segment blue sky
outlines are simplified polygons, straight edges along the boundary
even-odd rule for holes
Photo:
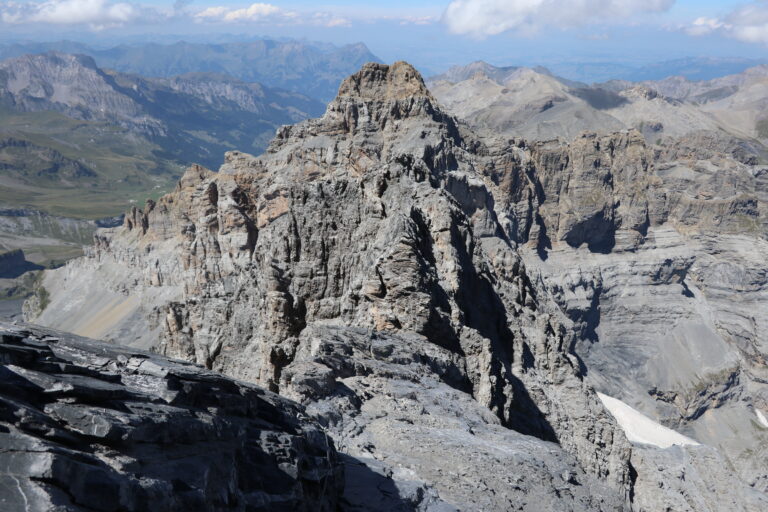
[[[223,0],[0,0],[0,40],[50,40],[64,37],[105,44],[146,39],[214,40],[230,33],[247,37],[290,37],[341,43],[365,42],[383,61],[405,59],[432,73],[452,65],[482,59],[498,65],[551,65],[570,61],[619,63],[631,66],[690,56],[768,58],[768,0],[481,0],[371,1],[337,0],[326,2],[263,0],[255,3]]]

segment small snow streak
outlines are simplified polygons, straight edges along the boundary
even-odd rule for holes
[[[761,410],[755,409],[759,422],[765,427],[768,428],[768,420]]]
[[[617,399],[598,392],[598,396],[608,410],[614,417],[631,443],[650,445],[660,448],[667,448],[674,445],[700,445],[696,441],[662,425]]]

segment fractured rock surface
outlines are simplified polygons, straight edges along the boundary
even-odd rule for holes
[[[127,214],[123,227],[99,232],[87,256],[45,275],[38,298],[26,304],[27,317],[36,322],[153,349],[261,385],[301,402],[322,423],[346,457],[346,507],[365,509],[358,486],[367,481],[384,490],[377,508],[392,509],[391,495],[404,510],[541,510],[612,510],[672,504],[683,488],[691,511],[698,502],[726,506],[710,481],[729,482],[728,506],[738,511],[763,509],[761,435],[738,414],[721,442],[701,438],[685,410],[702,410],[701,419],[731,408],[763,408],[764,341],[742,321],[742,309],[721,310],[741,339],[725,338],[712,322],[715,301],[705,303],[688,277],[692,245],[713,236],[745,240],[738,250],[753,255],[739,262],[758,272],[706,273],[707,280],[729,275],[732,284],[761,273],[754,247],[765,235],[762,173],[726,157],[718,165],[688,161],[663,169],[637,131],[604,136],[586,135],[570,145],[478,137],[441,109],[411,65],[369,65],[345,81],[323,117],[280,129],[266,154],[256,157],[231,151],[217,174],[196,165],[185,174],[174,192]],[[682,480],[677,487],[653,487],[654,456],[639,458],[598,398],[594,386],[712,448],[711,460],[740,466],[737,477],[709,462],[697,480]],[[671,307],[642,309],[642,299],[652,291],[677,299]],[[661,454],[684,469],[697,462],[686,449]],[[663,346],[664,323],[674,324],[682,344]],[[700,405],[675,398],[688,389],[704,389]],[[724,368],[740,368],[738,388],[718,376]],[[719,257],[714,243],[696,262]],[[690,356],[691,361],[675,380],[672,372]],[[636,301],[621,287],[637,283]],[[712,363],[695,362],[715,348]],[[703,346],[695,336],[709,329]]]
[[[343,468],[327,435],[307,418],[300,406],[252,385],[240,383],[188,363],[168,359],[142,351],[110,345],[42,329],[0,324],[0,375],[0,509],[7,511],[63,511],[308,510],[336,510],[343,486]]]
[[[741,163],[723,154],[703,160],[694,155],[659,161],[636,132],[603,137],[586,134],[567,147],[554,143],[536,143],[522,152],[503,151],[503,167],[493,163],[485,171],[498,186],[494,195],[511,237],[518,242],[528,271],[570,318],[577,334],[574,349],[589,373],[589,382],[601,391],[622,400],[700,442],[720,448],[742,479],[764,492],[768,490],[767,431],[756,419],[756,412],[768,408],[766,380],[768,278],[765,256],[768,245],[766,169]]]

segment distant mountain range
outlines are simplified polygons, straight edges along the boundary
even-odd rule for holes
[[[206,72],[225,73],[248,82],[259,82],[265,85],[302,93],[326,102],[333,98],[341,80],[365,62],[382,62],[362,43],[340,46],[319,42],[262,39],[245,41],[232,41],[230,37],[224,37],[221,42],[190,43],[182,40],[170,41],[182,36],[169,36],[168,42],[134,43],[123,43],[110,48],[98,47],[75,41],[9,43],[0,45],[0,59],[28,54],[43,53],[53,50],[92,56],[100,67],[155,77],[167,77],[192,72]],[[547,68],[554,74],[574,81],[594,83],[616,80],[638,81],[659,80],[673,76],[680,76],[694,81],[707,80],[740,73],[751,67],[768,63],[768,58],[762,59],[735,57],[688,57],[641,65],[635,65],[622,62],[582,62],[573,60],[548,63]]]
[[[583,131],[606,133],[635,127],[652,143],[667,139],[706,134],[707,145],[715,145],[746,160],[765,158],[768,139],[768,66],[757,66],[738,74],[705,81],[692,81],[682,77],[672,77],[657,81],[630,82],[616,80],[600,84],[589,85],[561,78],[542,68],[495,67],[483,62],[477,62],[464,66],[456,67],[429,80],[430,88],[440,102],[452,112],[476,127],[533,140],[544,140],[558,137],[570,140]]]
[[[306,96],[212,73],[192,73],[169,78],[149,78],[105,70],[97,66],[92,57],[51,52],[46,54],[21,56],[0,62],[0,182],[0,201],[6,205],[29,206],[63,215],[99,217],[119,213],[131,198],[141,199],[171,185],[183,167],[193,163],[214,167],[220,165],[224,152],[234,149],[255,153],[262,152],[279,126],[321,114],[325,104]]]
[[[571,62],[551,64],[547,67],[554,73],[572,80],[590,83],[601,82],[617,79],[632,81],[660,80],[672,76],[680,76],[695,81],[708,80],[728,75],[741,73],[747,69],[762,64],[768,64],[768,59],[751,59],[735,57],[718,58],[708,57],[690,57],[671,60],[640,66],[634,66],[621,63],[605,62]]]
[[[97,49],[81,43],[66,41],[50,43],[34,43],[0,45],[0,59],[55,51],[92,56],[99,67],[107,68],[126,73],[134,73],[149,77],[169,77],[194,72],[226,74],[247,82],[258,82],[267,86],[300,93],[324,102],[328,101],[335,96],[341,80],[367,62],[381,62],[361,43],[338,47],[330,44],[289,41],[259,40],[239,43],[205,44],[182,42],[171,44],[152,43],[135,45],[123,45],[108,49]]]

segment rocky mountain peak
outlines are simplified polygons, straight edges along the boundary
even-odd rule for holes
[[[620,93],[623,97],[651,100],[658,98],[665,100],[667,99],[659,93],[656,89],[642,85],[639,85],[625,90]]]
[[[739,404],[749,441],[730,449],[745,466],[744,481],[724,478],[720,454],[706,447],[664,452],[631,444],[593,389],[593,382],[614,395],[651,401],[648,389],[665,400],[659,419],[685,418],[671,409],[681,402],[689,418],[705,410],[704,397],[749,375],[736,376],[734,349],[718,349],[718,374],[701,376],[693,369],[685,376],[690,383],[711,382],[704,395],[663,376],[639,385],[641,364],[667,365],[624,347],[661,348],[671,324],[674,339],[686,340],[705,332],[715,347],[731,343],[704,329],[716,321],[703,318],[701,328],[686,323],[705,296],[708,276],[721,276],[731,262],[688,256],[684,236],[716,235],[743,225],[755,231],[761,224],[759,195],[709,199],[703,195],[726,184],[716,168],[655,167],[653,152],[638,131],[583,135],[569,145],[558,141],[536,144],[473,133],[440,109],[413,66],[400,62],[390,66],[369,63],[345,81],[323,117],[281,129],[268,152],[258,157],[231,151],[218,174],[197,166],[186,173],[176,191],[127,214],[124,227],[99,232],[96,246],[83,258],[44,275],[38,294],[25,305],[28,320],[158,350],[164,356],[187,360],[269,388],[308,407],[348,456],[364,458],[394,477],[393,485],[454,506],[443,510],[717,510],[722,500],[741,500],[740,510],[764,510],[761,434],[752,434],[754,412]],[[763,327],[762,319],[733,317],[725,323],[759,354],[761,340],[740,326]],[[708,350],[681,344],[671,361],[701,360]],[[726,273],[745,290],[757,267]],[[658,480],[661,466],[693,477]],[[712,468],[696,474],[694,457],[711,460]],[[670,500],[694,494],[696,506],[680,506]],[[750,178],[736,167],[730,179],[736,185]],[[702,428],[691,437],[704,444],[712,439]],[[649,297],[655,309],[645,312],[637,297]],[[727,482],[709,494],[709,482]],[[763,371],[745,358],[744,369]],[[759,454],[752,459],[739,455],[747,449]],[[408,510],[438,510],[421,504]],[[637,289],[626,299],[627,282]],[[717,498],[715,508],[698,505]],[[650,330],[659,345],[644,339]],[[665,295],[650,293],[649,282]],[[682,364],[668,374],[682,375]],[[365,510],[399,509],[385,505]]]
[[[8,88],[11,93],[26,92],[37,97],[48,97],[55,96],[55,85],[62,84],[71,87],[85,84],[100,86],[105,79],[92,58],[84,55],[73,55],[56,52],[49,52],[45,54],[33,55],[25,55],[3,62],[0,67],[6,73],[2,86]],[[50,86],[47,82],[54,82]]]
[[[96,70],[97,66],[93,58],[89,56],[80,54],[69,54],[56,51],[50,51],[43,54],[30,54],[24,55],[12,60],[18,65],[23,64],[27,66],[40,69],[46,66],[57,65],[63,65],[76,68],[86,68]]]
[[[500,67],[494,66],[484,61],[480,60],[471,63],[465,66],[454,66],[444,73],[430,78],[430,82],[446,81],[452,83],[458,83],[466,80],[473,79],[478,75],[497,82],[501,84],[505,82],[509,77],[521,68],[516,66]]]
[[[391,146],[397,141],[422,146],[433,146],[450,138],[453,144],[459,142],[457,121],[442,109],[427,87],[420,73],[411,64],[401,61],[393,64],[367,63],[360,70],[343,81],[337,96],[329,105],[323,117],[280,129],[268,150],[274,152],[288,142],[301,145],[308,139],[321,134],[336,136],[343,134],[358,135],[363,138],[358,143],[370,144],[375,140],[379,143]],[[349,140],[337,141],[347,145]]]
[[[382,64],[370,62],[364,65],[361,70],[344,80],[340,87],[337,99],[348,98],[359,99],[365,101],[391,101],[414,97],[423,97],[433,99],[425,84],[421,75],[413,66],[402,60],[391,65]]]
[[[75,119],[94,120],[108,120],[143,132],[156,134],[162,131],[159,121],[145,114],[139,101],[117,86],[113,77],[98,68],[90,56],[50,52],[42,55],[26,55],[0,62],[0,98],[4,105],[16,111],[26,112],[50,110],[60,112]]]

